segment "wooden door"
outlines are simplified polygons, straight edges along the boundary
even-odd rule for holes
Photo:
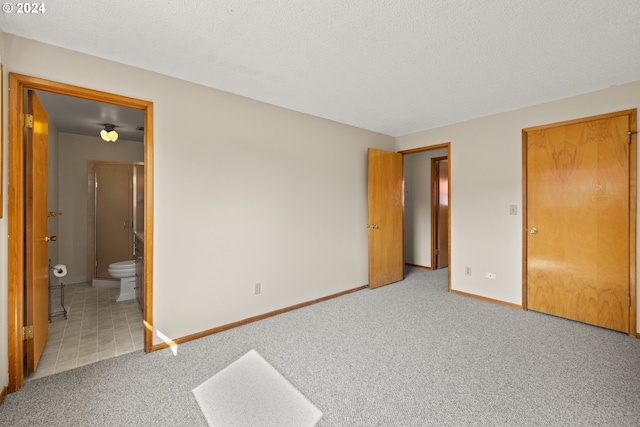
[[[448,195],[449,188],[448,171],[448,158],[432,158],[432,172],[433,182],[432,187],[434,191],[434,207],[432,217],[433,224],[432,231],[433,229],[432,237],[435,243],[432,247],[434,253],[432,258],[434,269],[436,269],[448,267],[449,238],[448,237],[449,223],[448,204],[449,206]]]
[[[133,259],[133,214],[132,210],[133,200],[133,164],[95,164],[96,193],[96,278],[111,278],[108,272],[109,264]]]
[[[526,170],[525,191],[526,215],[525,221],[526,233],[526,306],[530,309],[624,332],[629,332],[630,280],[630,236],[630,199],[630,114],[604,116],[566,124],[524,130],[523,137]]]
[[[369,287],[373,288],[402,280],[404,276],[403,241],[403,167],[402,154],[369,148],[368,153],[368,243],[369,265]]]
[[[33,119],[32,127],[27,126],[26,167],[26,267],[26,319],[27,325],[33,326],[33,338],[26,340],[27,362],[27,372],[35,371],[48,339],[49,326],[48,321],[48,238],[47,234],[48,228],[48,118],[46,112],[34,91],[28,91],[28,113]]]

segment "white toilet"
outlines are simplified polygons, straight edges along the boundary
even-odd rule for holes
[[[111,276],[120,280],[120,292],[116,299],[117,302],[134,299],[136,298],[135,286],[136,282],[136,265],[135,260],[129,260],[109,264],[108,271]]]

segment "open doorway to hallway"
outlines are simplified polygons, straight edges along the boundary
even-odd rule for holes
[[[438,145],[403,152],[404,196],[404,256],[405,264],[422,268],[435,269],[448,267],[449,243],[449,188],[448,169],[449,153],[448,144]]]

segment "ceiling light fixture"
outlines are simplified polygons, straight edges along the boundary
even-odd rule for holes
[[[114,130],[115,126],[112,124],[104,124],[104,128],[105,129],[101,130],[100,135],[102,139],[108,142],[115,142],[118,138],[118,133]]]

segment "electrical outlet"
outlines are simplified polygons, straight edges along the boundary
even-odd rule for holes
[[[471,276],[471,267],[467,266],[465,268],[465,275],[470,276]]]
[[[261,293],[261,283],[257,282],[258,283],[254,283],[254,295],[257,295]]]
[[[486,272],[485,277],[489,279],[496,279],[496,274],[494,273]]]

